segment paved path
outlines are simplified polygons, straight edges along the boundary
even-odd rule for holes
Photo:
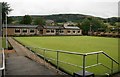
[[[24,50],[25,51],[29,51],[21,45],[11,38],[9,36],[8,40],[11,44],[16,52],[10,53],[7,55],[6,62],[6,75],[58,75],[50,69],[49,69],[41,64],[34,61],[26,57],[25,56]]]

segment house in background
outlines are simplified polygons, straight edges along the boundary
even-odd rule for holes
[[[45,26],[31,25],[8,25],[7,27],[7,35],[9,36],[13,36],[28,35],[82,35],[82,31],[79,27],[75,26]],[[5,35],[6,33],[6,27],[3,27],[3,35]]]
[[[64,26],[76,26],[78,24],[71,21],[67,21],[69,22],[64,23]]]
[[[56,24],[55,23],[53,20],[47,20],[45,21],[46,25],[52,26]]]

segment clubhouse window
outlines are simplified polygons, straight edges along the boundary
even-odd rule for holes
[[[34,29],[30,29],[30,33],[34,33]]]
[[[60,33],[63,33],[63,30],[61,30]]]
[[[77,32],[80,33],[80,31]]]
[[[27,29],[23,29],[22,31],[23,33],[27,33]]]
[[[59,30],[56,30],[56,32],[59,32]]]
[[[51,30],[51,33],[54,33],[54,30]]]
[[[15,29],[15,33],[20,33],[20,29]]]
[[[50,33],[50,30],[45,31],[48,33]]]
[[[75,33],[75,31],[72,32]]]
[[[70,31],[66,31],[69,33],[70,33]]]

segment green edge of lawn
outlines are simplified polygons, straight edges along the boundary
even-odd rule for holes
[[[2,48],[6,49],[6,38],[2,38]],[[11,48],[13,47],[9,44],[9,43],[8,41],[8,49]]]

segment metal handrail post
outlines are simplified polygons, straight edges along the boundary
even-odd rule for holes
[[[120,71],[120,64],[118,64],[118,71]]]
[[[83,77],[85,77],[85,71],[86,69],[85,70],[86,59],[85,60],[86,56],[87,55],[83,55]]]
[[[99,62],[99,54],[97,54],[97,65]]]
[[[44,52],[43,56],[44,54],[43,58],[44,56],[44,67],[45,65],[45,58],[46,60],[45,55],[46,50],[44,48],[43,52]]]
[[[111,68],[111,73],[113,73],[113,61],[112,59]]]
[[[57,51],[57,69],[59,69],[59,51]]]
[[[3,69],[2,72],[2,77],[5,77],[5,69]]]

